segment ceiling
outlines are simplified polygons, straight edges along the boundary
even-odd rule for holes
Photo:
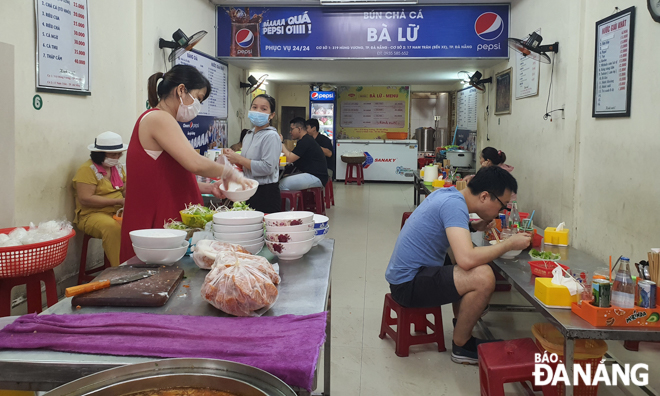
[[[502,59],[451,59],[447,60],[431,59],[354,60],[309,59],[305,60],[255,58],[224,58],[227,63],[247,70],[257,78],[264,74],[268,74],[268,80],[280,83],[310,83],[382,85],[394,84],[421,85],[450,85],[460,80],[457,73],[463,70],[472,72],[489,68],[503,61]],[[298,0],[294,1],[270,0],[210,0],[210,2],[220,6],[254,6],[258,5],[271,6],[300,6],[304,5],[319,6],[319,0]],[[493,0],[419,0],[417,4],[465,4],[506,3],[507,1]]]

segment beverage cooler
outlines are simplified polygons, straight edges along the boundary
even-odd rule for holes
[[[335,125],[336,113],[336,92],[312,91],[310,93],[310,118],[318,119],[319,125],[319,132],[329,138],[333,143],[333,152],[336,153]]]

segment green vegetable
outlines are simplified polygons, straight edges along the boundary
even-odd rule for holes
[[[234,202],[231,211],[252,211],[255,209],[253,209],[243,201],[241,202]]]
[[[186,230],[190,228],[184,224],[183,223],[178,221],[174,221],[170,219],[170,221],[165,223],[164,228],[169,229]]]
[[[540,252],[535,249],[531,249],[530,251],[530,255],[532,258],[546,260],[557,260],[561,258],[561,255],[552,253],[550,252]]]

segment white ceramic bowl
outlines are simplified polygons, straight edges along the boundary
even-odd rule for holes
[[[187,235],[187,232],[182,230],[164,229],[150,229],[134,230],[129,233],[133,245],[143,248],[150,249],[172,249],[180,247]]]
[[[323,228],[328,226],[329,217],[317,214],[314,214],[313,218],[315,225],[314,223],[314,228],[318,229],[319,228]]]
[[[310,231],[296,232],[266,232],[266,240],[273,242],[299,242],[307,240],[314,237],[314,230],[308,230]]]
[[[509,251],[500,256],[500,258],[507,259],[512,259],[519,255],[522,251],[523,250],[512,250],[510,251]],[[494,245],[498,242],[495,240],[493,240],[489,242],[491,245]]]
[[[275,255],[282,260],[293,260],[301,258],[305,254],[312,248],[314,239],[312,238],[306,241],[285,243],[275,242],[266,241],[266,245],[271,252]]]
[[[263,221],[264,216],[264,212],[254,211],[228,211],[214,214],[213,219],[214,224],[227,225],[244,225],[260,223]]]
[[[254,244],[246,245],[240,245],[244,248],[250,252],[250,253],[255,255],[261,251],[265,243],[263,239],[259,242]]]
[[[313,241],[313,245],[311,246],[317,246],[319,242],[325,238],[327,236],[324,234],[320,234],[322,235],[315,235]]]
[[[222,242],[234,244],[242,246],[255,244],[261,242],[265,241],[264,240],[263,236],[261,237],[249,240],[241,241],[224,241],[216,239],[217,241]]]
[[[329,229],[329,227],[325,227],[323,228],[318,228],[314,230],[315,232],[315,236],[325,235],[328,233]]]
[[[266,226],[266,232],[300,232],[312,230],[314,229],[314,223],[308,223],[300,225],[292,226]]]
[[[239,233],[255,231],[263,229],[263,222],[257,222],[259,223],[240,225],[231,225],[213,224],[213,229],[215,232],[228,233]]]
[[[293,226],[311,223],[315,223],[313,219],[315,213],[306,211],[289,211],[287,212],[280,212],[267,215],[264,217],[267,226],[274,226],[278,227],[285,226]]]
[[[263,236],[263,230],[257,230],[253,231],[241,233],[226,233],[214,232],[215,239],[220,240],[226,242],[239,242],[250,241]]]
[[[188,249],[189,244],[188,241],[183,241],[179,247],[171,249],[152,249],[139,247],[133,244],[133,248],[136,255],[142,262],[149,264],[159,264],[163,265],[176,263],[183,257]]]
[[[227,198],[234,202],[240,202],[245,201],[249,199],[255,194],[259,184],[256,180],[248,179],[251,186],[249,189],[241,190],[242,186],[240,184],[233,182],[228,182],[228,189],[225,189],[224,185],[221,181],[219,188]]]

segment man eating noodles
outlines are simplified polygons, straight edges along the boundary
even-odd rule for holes
[[[491,227],[491,222],[508,203],[512,193],[517,193],[517,182],[510,173],[500,167],[488,167],[480,170],[464,190],[459,191],[452,187],[438,190],[429,195],[413,213],[402,229],[396,243],[386,271],[386,279],[390,284],[392,298],[401,305],[407,307],[434,307],[452,303],[457,313],[452,345],[452,361],[457,363],[478,364],[477,345],[486,341],[472,337],[472,331],[487,305],[495,287],[494,272],[487,263],[509,251],[526,249],[530,242],[530,235],[520,233],[494,246],[474,247],[469,231],[483,231]],[[451,248],[457,265],[451,265],[447,257],[447,252]],[[469,223],[469,213],[476,213],[482,220]]]

